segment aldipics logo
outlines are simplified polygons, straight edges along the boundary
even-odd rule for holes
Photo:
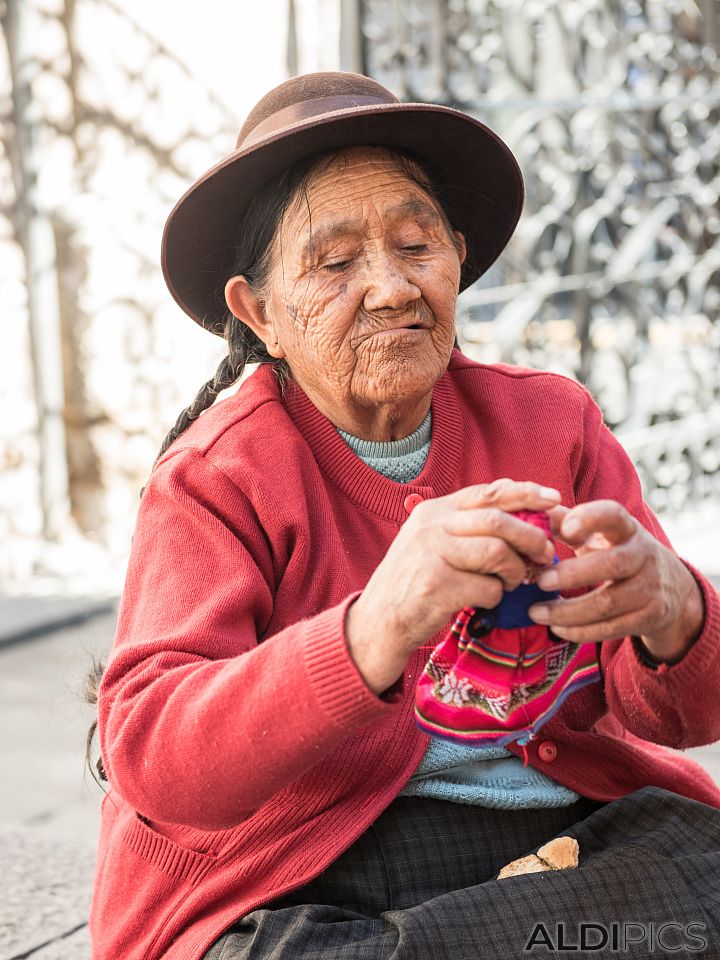
[[[554,953],[602,950],[619,954],[631,951],[639,956],[638,950],[642,949],[642,955],[647,956],[647,951],[658,951],[672,954],[680,951],[699,952],[707,949],[708,941],[705,935],[706,925],[698,922],[683,924],[672,922],[661,923],[627,922],[606,924],[594,922],[584,922],[575,925],[557,924],[552,928],[540,922],[536,925],[524,947],[525,951],[542,951]]]

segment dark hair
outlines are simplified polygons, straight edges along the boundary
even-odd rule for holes
[[[332,151],[301,160],[274,177],[256,194],[246,212],[234,245],[228,277],[243,275],[261,302],[267,297],[269,276],[275,239],[285,213],[295,199],[303,195],[309,208],[307,185],[312,173],[318,168],[330,163],[339,151]],[[285,360],[271,357],[263,343],[251,329],[228,311],[223,324],[223,334],[228,343],[228,355],[221,361],[213,378],[203,385],[190,405],[182,411],[174,425],[163,440],[156,462],[177,438],[208,408],[213,404],[219,393],[236,383],[248,363],[272,363],[282,391],[292,374]],[[445,219],[447,229],[455,245],[459,248],[448,214],[448,205],[441,190],[433,183],[422,162],[400,151],[388,150],[388,155],[398,170],[435,200]],[[101,660],[94,660],[85,680],[84,698],[88,703],[96,704],[104,667]],[[95,778],[91,758],[92,743],[97,725],[96,719],[89,728],[86,745],[86,764]],[[95,766],[102,781],[107,779],[101,756]],[[220,289],[218,300],[224,295]]]
[[[303,188],[318,159],[310,158],[295,164],[272,179],[254,196],[246,212],[233,249],[232,265],[227,278],[240,275],[245,277],[253,291],[262,299],[267,286],[274,238],[285,212],[298,191]],[[223,326],[223,334],[228,343],[228,355],[221,361],[213,378],[203,385],[190,405],[182,411],[174,425],[163,440],[156,461],[203,411],[212,405],[220,392],[232,386],[241,376],[247,363],[273,363],[282,385],[290,372],[284,360],[277,360],[268,353],[265,345],[249,327],[228,311]],[[218,291],[218,300],[223,292]]]

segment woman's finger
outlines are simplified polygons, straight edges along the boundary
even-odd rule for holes
[[[454,574],[452,580],[447,586],[447,593],[449,601],[454,613],[467,606],[472,606],[491,609],[501,602],[505,587],[503,583],[498,577],[491,575],[485,575],[457,570]]]
[[[642,629],[638,624],[638,619],[636,614],[631,613],[608,621],[600,621],[596,623],[573,627],[551,627],[552,633],[561,639],[575,643],[590,643],[622,638],[626,636],[639,636],[643,633]]]
[[[559,504],[546,510],[549,519],[551,532],[553,536],[559,537],[561,524],[565,516],[569,513],[571,508]]]
[[[545,510],[559,503],[562,494],[554,488],[545,487],[530,481],[514,481],[507,478],[502,478],[491,483],[466,487],[445,498],[455,506],[465,510],[484,507],[494,507],[510,512],[524,509],[535,510]]]
[[[638,528],[638,523],[620,503],[610,500],[599,500],[580,504],[572,508],[562,519],[558,533],[559,537],[570,546],[578,546],[584,544],[593,534],[602,534],[610,544],[618,544],[623,543],[630,539]]]
[[[459,537],[449,536],[442,542],[441,555],[444,561],[456,571],[495,576],[506,590],[513,590],[522,582],[526,574],[526,564],[512,547],[505,541],[496,537]],[[499,594],[496,604],[503,598]]]
[[[532,605],[529,609],[528,614],[535,622],[547,625],[556,633],[557,629],[569,628],[582,628],[602,622],[612,623],[629,615],[634,615],[637,621],[647,622],[652,616],[654,596],[644,585],[637,583],[637,577],[630,580],[613,583],[604,583],[592,591],[581,596]]]
[[[541,529],[497,508],[454,510],[444,518],[443,527],[448,534],[461,537],[495,537],[508,543],[518,552],[541,564],[550,563],[554,555],[552,543]]]
[[[588,552],[576,557],[561,561],[550,569],[543,571],[538,579],[538,585],[545,590],[566,590],[590,586],[606,581],[622,581],[634,576],[643,566],[645,555],[639,544],[635,546],[628,544],[622,546]]]

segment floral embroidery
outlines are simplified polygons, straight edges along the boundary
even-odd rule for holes
[[[444,678],[442,683],[437,689],[437,696],[444,703],[459,707],[469,702],[469,695],[472,688],[471,684],[466,680],[458,678],[453,672],[449,672]]]

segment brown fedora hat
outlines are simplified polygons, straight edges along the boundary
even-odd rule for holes
[[[191,318],[213,333],[222,334],[226,308],[223,288],[232,271],[234,242],[251,198],[264,183],[292,164],[310,156],[353,146],[381,146],[402,151],[419,159],[442,190],[452,226],[465,234],[469,255],[461,275],[460,291],[470,285],[496,260],[510,238],[520,216],[524,194],[522,175],[513,154],[501,139],[481,122],[453,108],[421,103],[402,103],[381,84],[357,73],[323,72],[294,77],[267,93],[252,110],[238,136],[235,150],[205,173],[186,192],[171,211],[162,236],[162,270],[172,296]]]

